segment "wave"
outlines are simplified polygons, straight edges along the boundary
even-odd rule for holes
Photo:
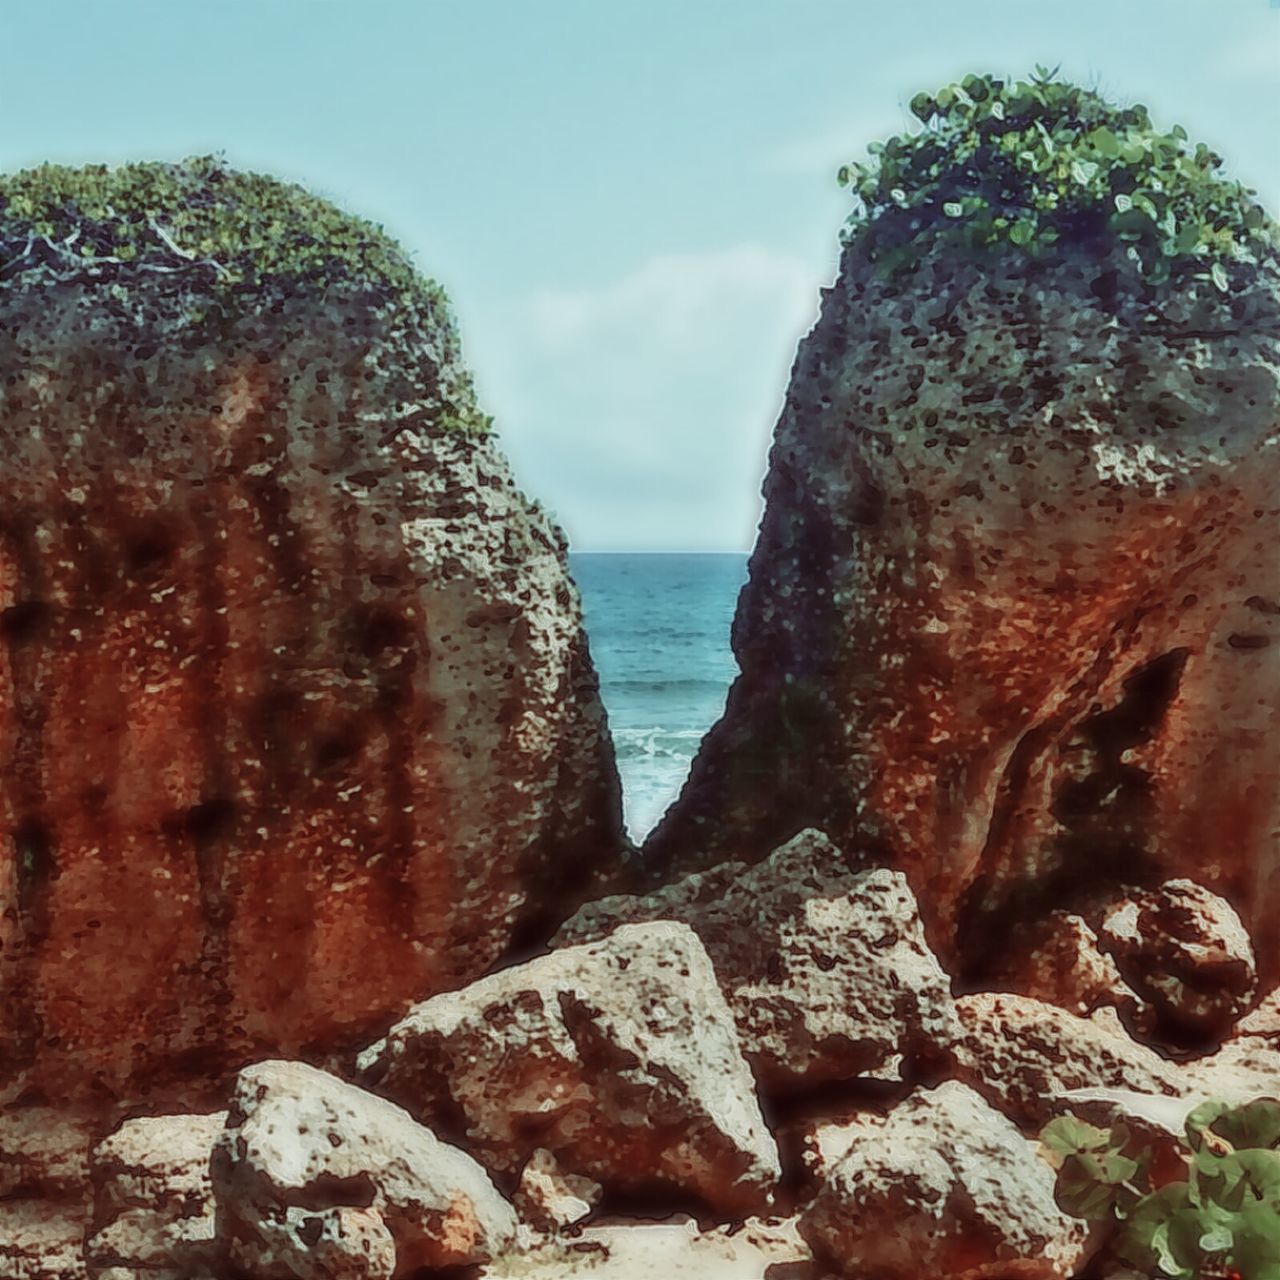
[[[702,729],[674,730],[654,726],[648,727],[621,728],[613,730],[615,753],[619,760],[650,759],[672,759],[691,760],[705,734]]]
[[[648,692],[673,693],[713,692],[721,696],[727,689],[730,682],[722,678],[681,677],[680,678],[629,678],[609,680],[602,680],[602,688],[606,695],[611,690],[633,693]]]

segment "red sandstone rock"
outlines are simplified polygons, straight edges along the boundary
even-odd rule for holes
[[[850,247],[815,328],[801,346],[771,455],[766,512],[733,629],[741,674],[677,804],[649,841],[645,862],[666,878],[726,859],[760,860],[798,828],[819,826],[843,849],[906,871],[945,967],[978,977],[1012,927],[1104,887],[1190,874],[1239,908],[1269,973],[1280,963],[1280,934],[1266,926],[1280,908],[1280,772],[1280,574],[1274,452],[1280,433],[1280,290],[1272,270],[1219,304],[1174,289],[1152,310],[1127,280],[1105,305],[1093,288],[1099,265],[1084,255],[1037,263],[1014,253],[973,264],[933,248],[902,282],[884,279]]]
[[[54,1090],[94,1085],[126,1094],[259,1055],[355,1045],[430,992],[459,985],[572,910],[622,846],[616,780],[561,534],[518,490],[476,410],[447,313],[426,285],[346,268],[222,289],[220,267],[176,259],[157,238],[151,248],[167,262],[38,264],[0,280],[0,1040],[8,1076]],[[239,200],[236,175],[167,169],[188,185],[187,204]],[[327,212],[340,229],[334,255],[376,234]],[[261,227],[246,213],[242,232],[250,253],[275,251]],[[286,212],[304,196],[262,183]],[[393,245],[371,250],[408,272]]]

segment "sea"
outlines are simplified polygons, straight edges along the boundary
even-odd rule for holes
[[[702,737],[723,712],[727,691],[738,670],[730,649],[730,629],[739,592],[747,577],[746,554],[684,553],[574,553],[570,567],[582,594],[585,622],[611,728],[623,791],[624,816],[630,836],[640,842],[679,794]]]

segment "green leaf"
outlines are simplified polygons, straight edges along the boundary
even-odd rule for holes
[[[1100,126],[1089,133],[1084,141],[1104,156],[1114,159],[1120,152],[1120,142],[1115,133],[1105,126]]]
[[[927,123],[935,112],[936,105],[932,96],[922,92],[916,94],[910,101],[910,111],[921,121]]]
[[[1238,1150],[1246,1148],[1273,1148],[1280,1144],[1280,1102],[1267,1099],[1260,1099],[1224,1112],[1212,1125],[1213,1129]]]

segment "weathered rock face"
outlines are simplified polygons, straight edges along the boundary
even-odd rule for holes
[[[1071,1276],[1085,1252],[1088,1226],[1065,1215],[1055,1203],[1053,1172],[1014,1125],[961,1083],[949,1082],[931,1091],[918,1091],[886,1117],[868,1115],[843,1125],[832,1125],[814,1135],[821,1189],[802,1215],[801,1231],[847,1275],[913,1280],[920,1276],[971,1277],[1015,1273],[996,1269],[996,1264],[1026,1264],[1016,1274],[1034,1280]]]
[[[409,1274],[420,1268],[457,1266],[489,1259],[513,1242],[516,1216],[478,1164],[463,1152],[449,1147],[391,1103],[299,1062],[273,1061],[246,1068],[238,1078],[227,1123],[211,1160],[220,1241],[234,1263],[262,1280],[389,1275],[388,1255],[398,1273]],[[364,1257],[370,1266],[360,1272],[352,1260]]]
[[[778,1152],[760,1110],[750,1069],[741,1056],[736,1029],[705,950],[693,931],[681,923],[623,925],[599,943],[569,947],[479,980],[462,991],[441,994],[417,1007],[359,1059],[372,1085],[429,1123],[461,1122],[467,1146],[491,1167],[514,1172],[539,1147],[553,1154],[564,1171],[589,1176],[609,1189],[643,1193],[672,1188],[729,1214],[746,1215],[767,1205],[780,1174]]]
[[[117,212],[141,242],[128,262],[101,246],[94,263],[41,238],[0,198],[0,456],[0,927],[3,1042],[9,1075],[35,1065],[46,1089],[93,1081],[124,1092],[167,1068],[181,1074],[258,1054],[357,1043],[428,993],[460,984],[584,897],[622,845],[615,772],[560,533],[517,489],[475,406],[444,302],[377,233],[295,190],[218,169],[151,167],[137,180],[177,186],[173,217],[213,210],[238,238],[232,266],[285,245],[300,258],[232,285],[215,240],[205,261],[170,250],[165,211],[126,191]],[[101,242],[114,223],[86,213],[78,243]]]
[[[902,874],[885,870],[854,872],[843,854],[820,831],[804,831],[754,868],[732,861],[643,896],[618,895],[587,904],[564,925],[553,941],[576,943],[598,939],[621,924],[668,919],[688,924],[703,942],[737,1024],[742,1051],[764,1084],[785,1088],[851,1077],[882,1068],[899,1054],[909,1059],[932,1058],[958,1031],[950,981],[925,943],[917,905]]]
[[[1220,1040],[1230,1032],[1248,1007],[1256,987],[1255,956],[1250,939],[1231,905],[1190,881],[1182,878],[1148,891],[1134,891],[1110,905],[1099,925],[1099,941],[1115,961],[1128,984],[1150,1004],[1157,1019],[1174,1039]]]
[[[1280,427],[1280,293],[1272,273],[1212,307],[1174,289],[1163,299],[1084,255],[1037,261],[1011,251],[980,264],[931,249],[902,284],[880,277],[852,245],[796,362],[765,482],[767,508],[733,631],[742,673],[681,797],[645,850],[664,877],[729,858],[760,859],[802,826],[822,827],[840,847],[899,864],[909,875],[943,962],[972,972],[1011,923],[1071,905],[1073,895],[1103,886],[1188,874],[1229,898],[1253,931],[1280,906],[1280,778],[1273,766],[1280,730],[1280,571],[1274,482]],[[1264,969],[1280,960],[1273,930]]]

